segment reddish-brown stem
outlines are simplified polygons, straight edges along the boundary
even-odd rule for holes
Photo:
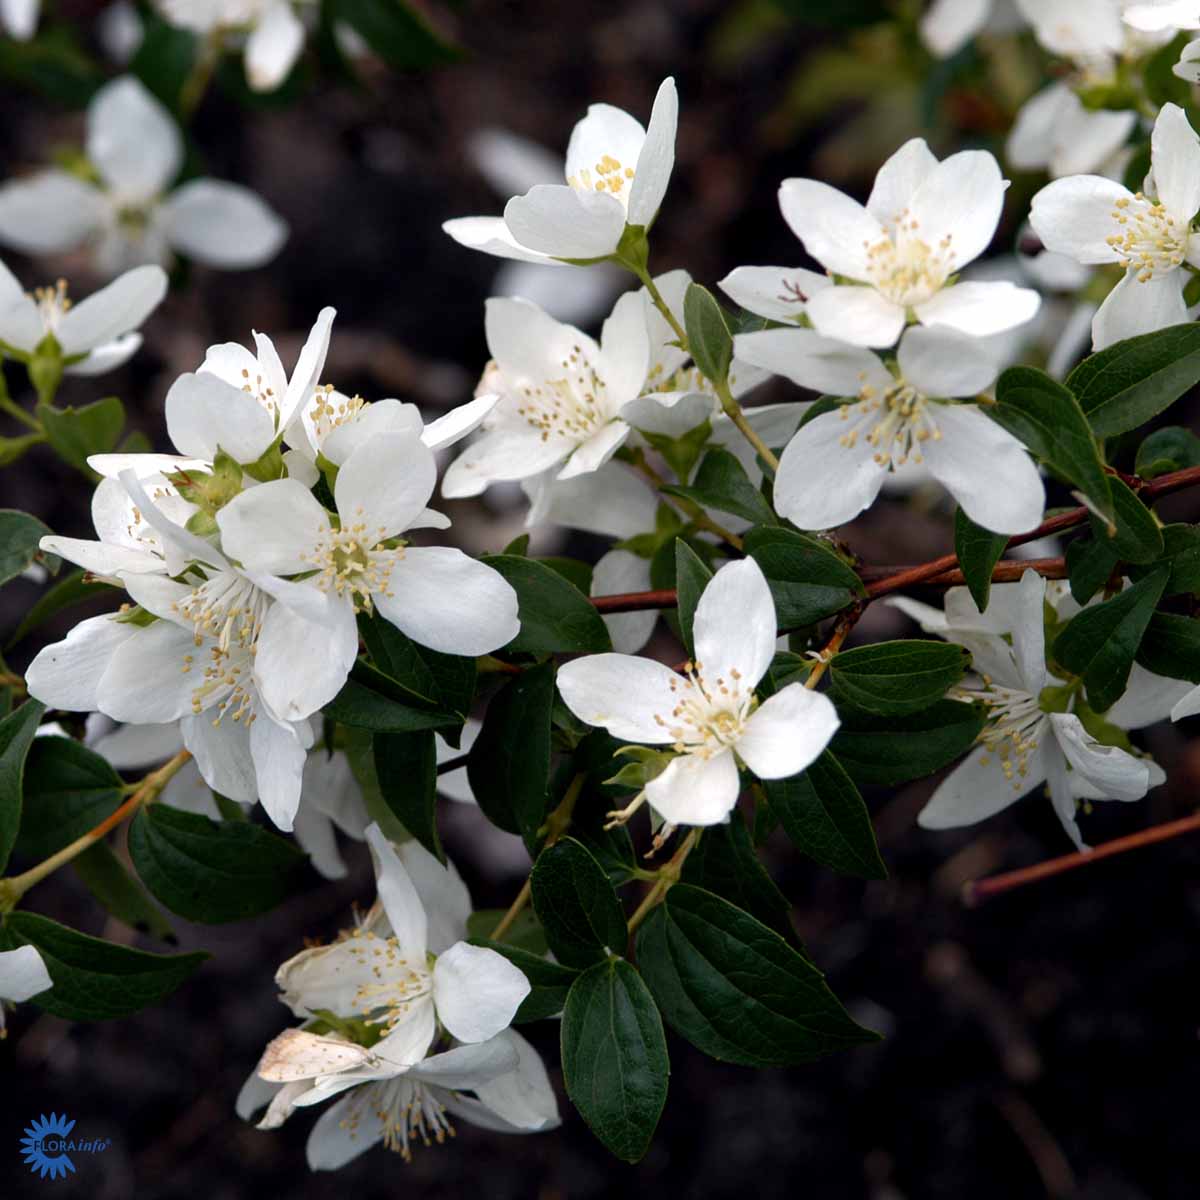
[[[1190,816],[1105,843],[1091,850],[1072,853],[1025,868],[970,882],[963,886],[963,901],[970,907],[992,896],[1132,850],[1164,841],[1195,831],[1200,831],[1200,812]]]
[[[639,611],[651,609],[664,609],[676,607],[677,595],[675,589],[660,589],[652,591],[607,595],[592,598],[592,602],[600,612],[610,614]]]

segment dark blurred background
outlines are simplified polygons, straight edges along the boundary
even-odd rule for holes
[[[1200,839],[1178,840],[1017,891],[971,911],[959,901],[963,882],[1070,850],[1048,803],[1034,795],[978,828],[942,834],[917,830],[914,820],[933,784],[868,795],[890,879],[863,885],[801,860],[777,834],[763,852],[812,956],[859,1020],[887,1035],[882,1043],[799,1070],[752,1071],[718,1064],[673,1038],[671,1096],[654,1144],[642,1164],[628,1168],[609,1158],[562,1096],[554,1023],[525,1027],[550,1063],[565,1117],[561,1131],[519,1139],[461,1126],[453,1143],[417,1152],[410,1166],[379,1148],[336,1175],[311,1176],[303,1159],[310,1117],[301,1112],[280,1132],[260,1133],[234,1116],[234,1097],[267,1041],[287,1023],[271,977],[306,937],[329,938],[373,892],[366,850],[349,846],[350,878],[313,888],[254,926],[195,927],[174,919],[183,948],[209,948],[214,958],[164,1005],[113,1024],[71,1025],[22,1006],[0,1048],[0,1195],[227,1200],[270,1195],[570,1200],[647,1194],[696,1198],[813,1196],[826,1200],[1190,1200],[1196,1189],[1196,985],[1187,983],[1200,932]],[[321,305],[339,309],[325,378],[345,391],[413,400],[432,415],[467,400],[486,358],[481,309],[500,262],[455,246],[438,228],[447,217],[499,212],[502,204],[467,152],[481,128],[505,128],[560,153],[588,102],[605,99],[645,119],[660,79],[675,74],[682,99],[675,177],[653,239],[653,268],[684,266],[709,285],[738,265],[804,261],[774,202],[781,178],[812,173],[864,196],[877,165],[908,135],[926,134],[939,150],[992,143],[1011,113],[1010,79],[978,78],[969,89],[919,58],[908,42],[820,27],[767,0],[613,0],[603,5],[476,0],[436,14],[466,54],[460,63],[409,78],[366,64],[359,85],[317,81],[294,104],[247,110],[216,91],[203,104],[193,130],[207,173],[251,185],[291,222],[291,239],[274,264],[242,275],[195,269],[146,326],[146,347],[126,369],[98,381],[68,381],[61,403],[120,393],[134,425],[166,449],[161,402],[172,379],[199,364],[207,345],[269,331],[289,363]],[[1200,758],[1184,727],[1162,726],[1138,736],[1171,777],[1142,804],[1099,806],[1084,828],[1093,844],[1185,814],[1194,808]],[[881,502],[847,537],[868,563],[913,563],[950,549],[948,512],[921,494]],[[0,505],[31,510],[62,534],[89,536],[86,483],[46,453],[0,473]],[[0,107],[0,177],[15,175],[81,135],[81,116],[7,86]],[[480,907],[507,905],[525,869],[468,809],[447,808],[443,834]],[[67,1111],[83,1137],[112,1137],[114,1147],[65,1180],[40,1182],[19,1161],[21,1127],[42,1112]],[[30,896],[35,909],[95,935],[145,943],[103,917],[71,872],[60,872]],[[500,548],[521,528],[522,508],[502,501],[447,504],[462,544],[475,551]],[[31,286],[68,272],[80,296],[92,287],[82,262],[33,264],[7,252],[3,259]],[[19,581],[0,598],[0,634],[7,635],[39,592]],[[855,633],[866,640],[902,633],[903,619],[877,605]],[[997,249],[1011,249],[1026,188],[1019,180]],[[1196,502],[1178,497],[1173,515],[1197,520]]]

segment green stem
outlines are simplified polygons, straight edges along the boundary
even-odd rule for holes
[[[744,540],[711,518],[698,503],[685,498],[662,493],[662,499],[673,506],[698,528],[713,533],[739,552],[744,550]],[[634,467],[659,491],[667,481],[645,460],[644,455],[639,450],[637,456],[631,460]]]
[[[0,881],[0,913],[11,911],[30,888],[87,850],[127,818],[132,816],[142,807],[155,801],[170,780],[193,757],[188,750],[182,750],[158,770],[147,775],[131,796],[108,817],[84,835],[24,873]]]
[[[6,390],[0,392],[0,409],[30,429],[36,434],[41,435],[44,441],[44,432],[41,424],[38,420],[15,403],[8,394]]]
[[[661,902],[670,888],[679,880],[685,860],[698,841],[703,831],[698,827],[690,830],[683,840],[673,856],[658,872],[658,879],[637,909],[628,921],[628,932],[632,935],[657,904]]]
[[[216,29],[202,44],[193,67],[180,92],[179,105],[181,115],[185,122],[193,116],[208,89],[220,57],[222,45],[222,34]]]
[[[646,267],[635,267],[631,264],[627,264],[644,286],[652,301],[675,333],[679,342],[680,347],[685,351],[689,350],[688,338],[683,328],[665,300]]]
[[[726,380],[714,381],[714,386],[723,410],[755,450],[759,456],[774,472],[778,472],[779,460],[750,424],[738,402],[731,392]]]

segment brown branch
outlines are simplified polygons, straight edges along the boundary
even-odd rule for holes
[[[612,614],[639,611],[651,609],[666,609],[675,607],[677,603],[677,594],[675,589],[661,589],[652,591],[606,595],[592,598],[592,603],[602,613]]]
[[[1168,840],[1200,829],[1200,812],[1190,816],[1116,839],[1090,850],[1077,852],[1046,861],[1033,866],[970,882],[963,886],[963,902],[971,907],[989,897],[1129,851]]]

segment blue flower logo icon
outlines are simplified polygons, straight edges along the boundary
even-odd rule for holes
[[[76,1170],[70,1158],[62,1149],[76,1122],[63,1115],[52,1113],[48,1117],[42,1114],[24,1130],[25,1135],[20,1141],[24,1161],[42,1178],[60,1178]]]

